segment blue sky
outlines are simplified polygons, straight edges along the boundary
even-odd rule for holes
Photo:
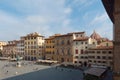
[[[101,0],[0,0],[0,41],[6,41],[10,40],[19,39],[20,37],[32,32],[37,32],[47,37],[57,33],[61,33],[62,34],[70,32],[82,31],[86,31],[86,34],[90,36],[95,29],[101,36],[106,37],[110,39],[112,39],[112,34],[113,30],[112,24],[102,4]]]

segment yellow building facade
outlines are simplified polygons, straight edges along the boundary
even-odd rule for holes
[[[53,57],[55,49],[54,46],[55,48],[55,41],[54,40],[55,36],[52,36],[46,39],[45,40],[45,55],[46,57],[45,58],[49,60],[49,59],[52,60],[53,60]]]
[[[21,38],[24,38],[24,50],[25,54],[24,52],[25,56],[25,60],[32,60],[30,61],[36,60],[42,58],[42,57],[44,53],[44,36],[42,36],[35,32],[36,33],[31,33]]]

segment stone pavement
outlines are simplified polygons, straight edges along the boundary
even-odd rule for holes
[[[52,66],[36,65],[29,62],[24,62],[27,64],[19,68],[14,66],[15,63],[13,62],[0,61],[0,80],[2,79],[3,80],[83,80],[83,76],[82,71],[74,69],[71,69],[59,67]]]
[[[24,62],[24,66],[20,67],[20,68],[15,66],[16,64],[16,62],[0,61],[0,80],[6,78],[15,76],[27,73],[33,72],[38,70],[47,69],[45,68],[50,68],[50,66],[38,65],[36,65],[31,62],[26,61]]]

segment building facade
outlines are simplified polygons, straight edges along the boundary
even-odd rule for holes
[[[18,56],[24,58],[22,59],[26,58],[23,56],[25,56],[24,51],[24,40],[20,39],[22,40],[18,40],[17,43],[16,48],[17,46],[17,52]]]
[[[80,38],[74,39],[73,44],[73,51],[74,55],[73,56],[73,63],[81,66],[87,66],[88,62],[88,54],[87,50],[92,47],[96,47],[97,43],[98,42],[94,39],[92,39],[88,37],[82,37],[84,38]]]
[[[68,62],[73,63],[73,40],[77,38],[80,38],[85,36],[85,32],[73,32],[75,33],[70,33],[62,35],[56,36],[54,40],[55,40],[55,53],[53,57],[53,60],[59,61],[60,63],[64,62]]]
[[[50,36],[50,37],[45,39],[45,59],[50,60],[55,60],[53,58],[55,57],[54,53],[55,55],[55,37],[60,35],[61,34],[56,34],[52,36]]]
[[[2,56],[3,46],[7,44],[6,42],[2,41],[0,41],[0,56]]]
[[[6,42],[2,41],[0,41],[0,50],[3,50],[3,46],[7,44]]]
[[[20,38],[24,39],[24,50],[25,60],[29,60],[33,61],[34,60],[41,59],[44,53],[44,36],[41,35],[35,32],[36,33],[31,33],[25,36],[24,36]]]
[[[17,54],[17,41],[15,40],[11,41],[8,41],[8,44],[3,46],[2,56],[5,57],[16,58]]]
[[[105,66],[113,68],[113,42],[109,41],[105,42],[103,42],[98,46],[94,48],[89,48],[88,51],[88,61],[89,65],[96,65],[101,66]]]

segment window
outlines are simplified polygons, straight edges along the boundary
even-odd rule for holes
[[[100,59],[100,56],[97,56],[97,59]]]
[[[93,53],[95,53],[95,51],[90,51]]]
[[[62,40],[61,43],[61,45],[64,45],[64,40]]]
[[[96,56],[92,56],[90,57],[94,59],[95,57]]]
[[[36,53],[36,50],[34,50],[34,53]]]
[[[106,61],[103,61],[103,63],[106,63]]]
[[[83,42],[80,43],[83,44]]]
[[[81,56],[81,60],[82,59],[85,57]]]
[[[106,56],[103,56],[102,59],[106,59]]]
[[[76,48],[75,53],[78,54],[78,49],[77,50]]]
[[[98,63],[101,63],[101,61],[98,61]]]
[[[67,42],[68,46],[70,43],[69,39]]]
[[[78,59],[78,56],[75,56],[76,59]]]
[[[95,42],[92,43],[95,44]]]
[[[69,62],[69,59],[67,59],[67,62]]]
[[[59,45],[59,41],[57,39],[57,45]]]
[[[107,52],[110,54],[113,52],[111,51]]]
[[[81,54],[83,54],[83,49],[81,49]]]
[[[70,55],[70,49],[68,47],[67,54]]]
[[[59,50],[57,50],[57,54],[59,54]]]
[[[89,52],[87,50],[83,52],[86,54]]]
[[[78,42],[76,42],[76,45],[78,45]]]
[[[77,61],[74,61],[74,63],[77,63]]]
[[[82,35],[81,36],[82,38]]]
[[[55,41],[52,41],[52,43],[55,43]]]
[[[109,55],[108,59],[112,59],[111,55],[110,57]]]
[[[106,44],[107,48],[109,45],[107,42]]]
[[[100,53],[100,51],[97,51],[97,53]]]
[[[101,52],[105,54],[106,52],[107,51],[103,51]]]
[[[34,41],[34,44],[36,44],[36,41]]]
[[[76,34],[76,37],[78,37],[78,34]]]
[[[90,60],[88,60],[88,62],[93,62]]]
[[[85,59],[88,59],[87,55],[86,57],[85,55]]]
[[[61,49],[63,55],[64,53],[64,49],[65,48]]]

